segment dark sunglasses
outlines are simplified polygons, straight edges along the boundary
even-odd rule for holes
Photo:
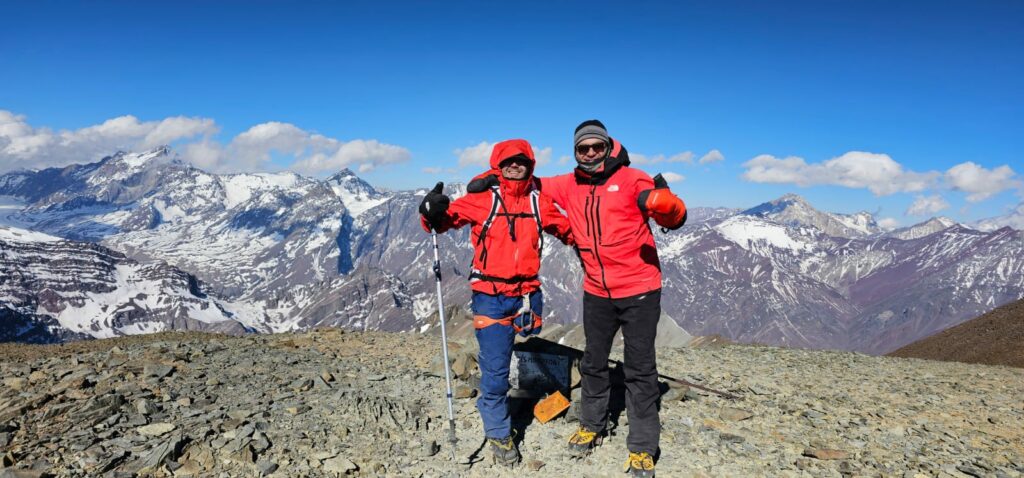
[[[589,145],[577,145],[576,150],[577,154],[584,155],[588,153],[590,149],[593,149],[597,154],[601,154],[605,152],[607,147],[605,143],[602,142]]]
[[[514,164],[522,166],[529,166],[531,161],[527,158],[519,156],[513,156],[504,160],[499,163],[499,168],[504,168],[510,166]]]

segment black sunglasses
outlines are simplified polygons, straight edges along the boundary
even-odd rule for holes
[[[527,157],[517,155],[509,158],[507,158],[499,163],[499,168],[502,168],[510,166],[514,164],[522,166],[529,166],[531,162]]]
[[[603,142],[587,145],[577,145],[576,150],[577,154],[586,155],[591,148],[598,154],[604,153],[608,146]]]

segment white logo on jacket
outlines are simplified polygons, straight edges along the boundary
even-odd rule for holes
[[[609,192],[616,192],[619,190],[619,186],[615,184],[611,185],[607,188],[608,193]]]

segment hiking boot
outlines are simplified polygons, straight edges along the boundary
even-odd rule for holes
[[[519,461],[520,456],[511,435],[502,439],[491,438],[487,438],[487,441],[490,445],[493,463],[504,465],[510,467]]]
[[[578,458],[586,457],[592,451],[594,447],[600,444],[601,440],[598,432],[591,431],[586,428],[581,426],[569,439],[568,444],[568,450],[571,455]]]
[[[653,456],[645,452],[636,453],[630,452],[624,467],[624,471],[629,472],[631,477],[646,478],[653,478],[655,475],[655,466]]]

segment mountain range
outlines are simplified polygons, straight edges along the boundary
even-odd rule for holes
[[[387,191],[374,188],[347,169],[323,180],[290,173],[212,174],[180,161],[168,147],[140,153],[120,152],[94,163],[32,171],[17,171],[0,176],[0,340],[47,342],[185,328],[230,331],[275,332],[333,326],[364,330],[427,331],[436,324],[436,301],[429,236],[420,228],[417,207],[425,191]],[[688,225],[674,232],[656,234],[664,276],[663,313],[692,335],[721,335],[734,341],[884,353],[1024,297],[1024,233],[994,221],[969,226],[941,217],[899,230],[883,230],[870,213],[842,214],[819,211],[798,195],[789,195],[748,209],[692,208]],[[548,323],[579,323],[581,271],[573,250],[547,240],[542,266]],[[439,236],[446,305],[465,308],[470,300],[466,282],[471,256],[467,229]],[[447,192],[456,198],[466,193],[462,185],[450,185]]]

